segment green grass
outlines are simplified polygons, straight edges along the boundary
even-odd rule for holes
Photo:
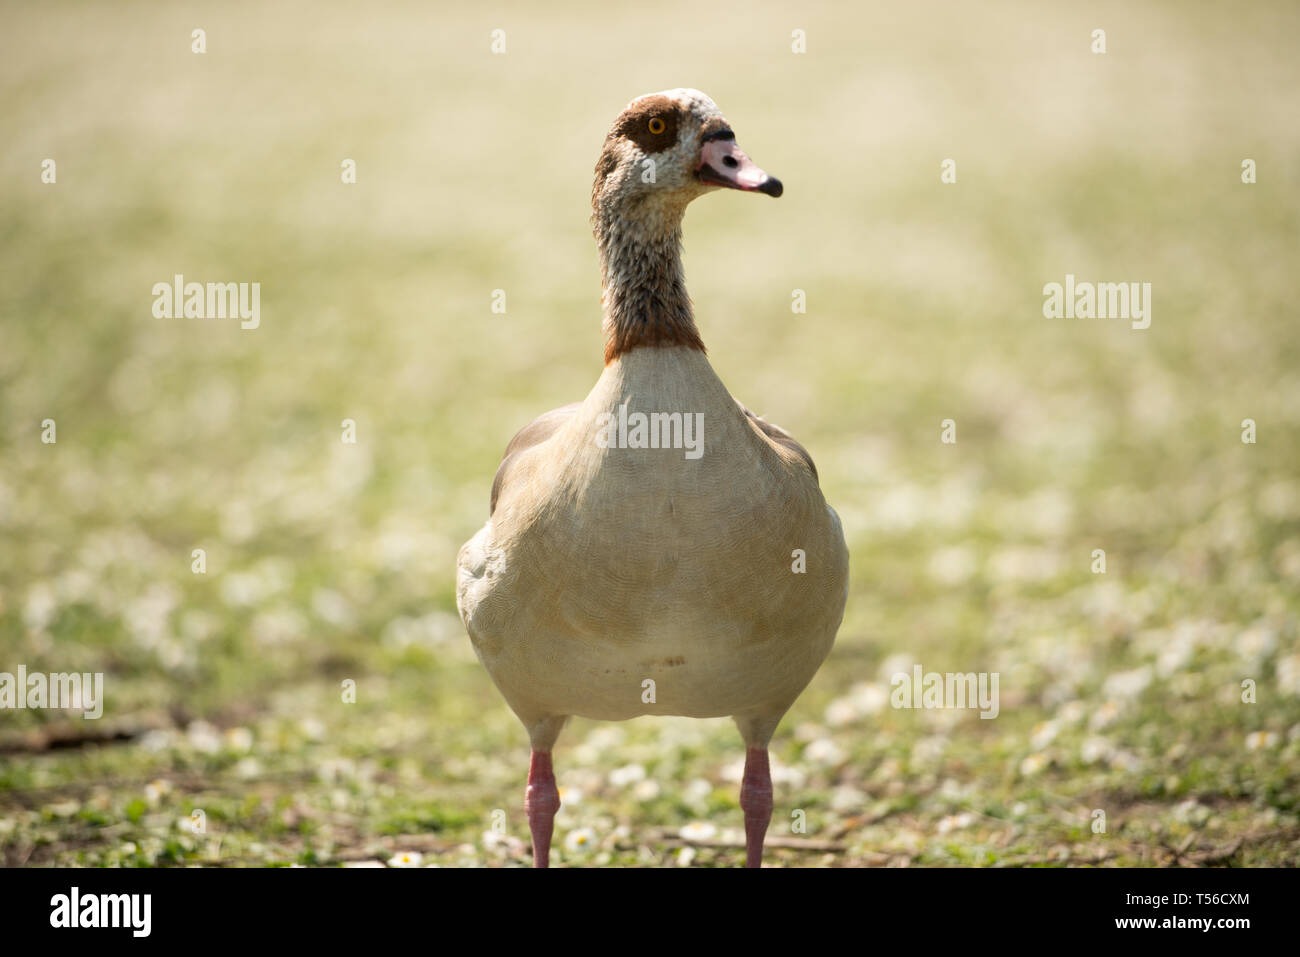
[[[402,3],[360,16],[319,14],[315,7],[61,3],[12,12],[0,64],[0,632],[0,671],[104,671],[108,699],[100,722],[35,711],[0,711],[0,852],[6,865],[340,864],[385,861],[406,850],[441,866],[526,864],[526,737],[473,655],[454,608],[454,553],[485,519],[490,478],[507,439],[535,414],[584,395],[600,372],[599,277],[587,220],[591,170],[608,123],[635,94],[698,85],[722,105],[747,152],[787,184],[781,201],[727,194],[702,199],[686,217],[687,276],[713,364],[740,400],[794,432],[811,451],[850,541],[853,590],[835,651],[773,741],[777,805],[768,860],[775,865],[1297,864],[1300,860],[1300,360],[1294,278],[1298,249],[1297,11],[1291,6],[1113,5],[1082,13],[1007,5],[849,11],[760,3],[743,22],[696,6],[471,14]],[[740,739],[728,721],[642,719],[617,726],[574,720],[560,740],[556,864],[738,864]],[[918,661],[931,671],[998,671],[1001,714],[905,711],[880,703],[891,675]],[[1084,280],[1152,282],[1155,316],[1145,332],[1115,320],[1043,320],[1041,288],[1070,272]],[[152,317],[150,286],[179,272],[194,280],[262,283],[262,326]],[[488,54],[489,30],[507,30],[508,54]],[[1109,33],[1105,57],[1087,52],[1096,26]],[[808,31],[808,54],[788,52],[793,28]],[[188,52],[194,27],[208,30],[208,53]],[[1240,183],[1242,158],[1258,161],[1258,184]],[[357,185],[339,183],[345,157],[358,160]],[[58,161],[57,185],[39,182],[44,158]],[[794,288],[807,291],[807,315],[789,313]],[[957,159],[958,183],[938,182],[946,157]],[[957,444],[939,443],[944,418],[957,420]],[[1258,443],[1240,442],[1242,419],[1258,422]],[[57,420],[57,444],[40,443],[44,418]],[[190,572],[194,548],[207,550],[207,574]],[[489,311],[496,288],[507,290],[507,314]],[[1094,548],[1106,549],[1106,574],[1090,572]],[[350,417],[359,443],[339,441]]]

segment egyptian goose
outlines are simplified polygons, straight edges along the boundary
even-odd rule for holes
[[[617,721],[650,714],[708,717],[732,716],[748,748],[740,796],[746,826],[747,866],[758,867],[773,805],[767,747],[777,725],[829,653],[847,601],[848,555],[839,519],[823,498],[813,461],[798,442],[733,399],[707,360],[684,283],[679,244],[687,204],[720,187],[780,196],[783,185],[747,158],[713,100],[696,90],[676,89],[637,98],[615,120],[597,164],[591,204],[603,279],[604,371],[585,400],[546,413],[521,430],[508,445],[492,485],[489,521],[458,553],[457,604],[480,661],[530,735],[531,757],[525,801],[536,867],[547,867],[555,813],[560,805],[550,752],[569,715]]]

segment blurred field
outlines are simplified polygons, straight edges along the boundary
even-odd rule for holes
[[[784,198],[710,195],[686,217],[686,275],[713,363],[734,394],[806,443],[849,536],[854,586],[836,650],[774,740],[773,865],[1294,864],[1300,861],[1300,354],[1295,275],[1300,242],[1299,8],[1292,4],[897,5],[875,10],[784,4],[494,7],[87,3],[14,6],[0,47],[0,671],[105,671],[108,701],[99,723],[38,711],[0,711],[0,850],[5,864],[365,863],[412,851],[441,866],[528,863],[522,801],[528,741],[473,655],[454,608],[454,553],[485,519],[492,472],[510,435],[539,412],[584,396],[600,371],[599,276],[588,221],[591,172],[609,122],[633,96],[674,86],[698,86],[720,103],[748,154],[786,183]],[[740,743],[730,722],[644,719],[617,726],[574,720],[557,747],[559,863],[738,864]],[[1001,715],[892,710],[887,679],[916,661],[928,670],[1001,673]],[[1042,318],[1042,287],[1065,277],[1153,283],[1153,324]],[[151,287],[179,273],[195,281],[260,281],[262,323],[153,318]],[[957,420],[957,445],[939,443],[942,419]],[[506,30],[507,54],[489,54],[491,29]],[[959,182],[940,185],[939,162],[952,157]],[[207,575],[191,574],[192,549],[207,549]],[[789,834],[792,810],[807,812],[808,834]],[[1240,183],[1243,158],[1258,162],[1258,184]],[[1107,54],[1088,52],[1095,27],[1107,30]],[[193,28],[207,30],[207,54],[189,52]],[[789,52],[794,28],[807,30],[807,55]],[[357,160],[358,183],[340,184],[343,159]],[[1242,419],[1258,422],[1258,444],[1241,443]],[[39,181],[44,158],[57,160],[57,185]],[[39,441],[44,418],[57,420],[57,445]],[[790,314],[794,288],[807,291],[807,315]],[[1107,574],[1090,573],[1094,548],[1106,549]],[[1242,680],[1257,682],[1257,704],[1241,704]],[[496,288],[507,291],[508,314],[489,311]],[[506,811],[506,835],[491,834],[493,809]],[[357,681],[357,703],[340,702],[343,680]],[[339,439],[346,418],[357,421],[357,445]],[[183,829],[202,808],[206,834]]]

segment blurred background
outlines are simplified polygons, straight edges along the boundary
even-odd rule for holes
[[[608,125],[632,97],[670,87],[697,86],[720,104],[747,153],[786,184],[781,200],[723,193],[693,204],[685,221],[687,280],[714,366],[736,396],[809,447],[850,542],[853,588],[836,649],[773,741],[776,801],[770,865],[1293,864],[1300,860],[1300,460],[1300,339],[1297,335],[1299,9],[1294,4],[1108,3],[1085,10],[1033,3],[652,5],[123,3],[57,3],[10,8],[0,50],[0,670],[104,672],[106,704],[98,722],[53,711],[0,711],[0,853],[5,864],[526,864],[526,736],[475,659],[454,607],[455,552],[486,520],[491,477],[507,440],[537,413],[585,396],[601,370],[599,272],[588,220],[592,170]],[[555,752],[562,799],[553,864],[739,864],[741,742],[731,722],[647,718],[618,725],[573,720]],[[891,709],[889,677],[917,663],[934,672],[999,672],[1001,713]],[[181,273],[187,280],[261,283],[261,323],[154,317],[152,286]],[[1042,286],[1078,279],[1152,283],[1152,321],[1044,319]]]

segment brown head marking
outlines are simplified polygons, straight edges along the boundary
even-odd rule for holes
[[[622,114],[611,132],[611,136],[624,137],[636,144],[644,153],[651,154],[672,148],[677,142],[680,108],[674,100],[663,94],[638,100]]]

